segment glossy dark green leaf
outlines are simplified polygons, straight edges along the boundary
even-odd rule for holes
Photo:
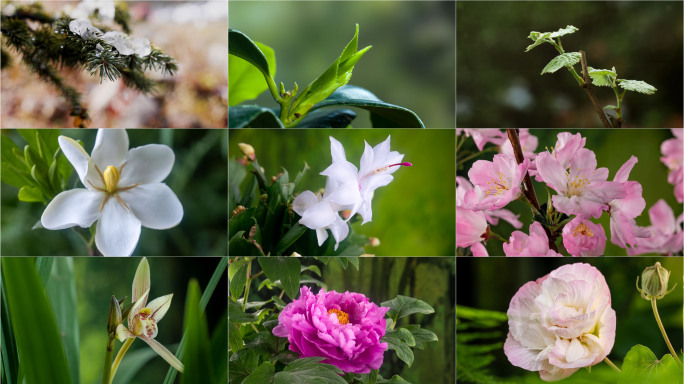
[[[265,384],[274,383],[275,367],[269,362],[265,362],[252,371],[250,375],[245,378],[242,382],[242,384]]]
[[[246,349],[242,349],[230,356],[229,367],[229,374],[230,382],[236,384],[243,383],[243,380],[254,372],[258,366],[259,356],[254,351]]]
[[[270,257],[266,258],[259,258],[258,261],[267,277],[273,281],[280,280],[281,283],[285,292],[291,299],[295,299],[299,293],[300,279],[300,273],[301,263],[297,258],[289,257]]]
[[[249,231],[254,224],[255,224],[254,215],[256,208],[249,208],[235,215],[229,219],[229,237],[233,237],[237,232],[241,231],[245,232]]]
[[[321,109],[308,114],[301,122],[297,124],[297,128],[343,128],[348,127],[358,114],[350,109]]]
[[[323,359],[319,357],[310,357],[308,358],[302,358],[294,361],[283,370],[275,375],[274,384],[308,384],[312,383],[329,384],[346,384],[346,381],[340,376],[344,373],[335,366],[318,362]]]
[[[200,290],[198,282],[193,278],[189,283],[185,306],[184,327],[184,335],[186,339],[185,351],[183,360],[184,366],[184,371],[181,377],[181,384],[210,383],[216,383],[214,376],[215,372],[213,368],[211,356],[211,343],[209,338],[208,327],[206,317],[203,311],[200,307]]]
[[[396,352],[398,357],[410,367],[414,360],[414,355],[411,346],[415,346],[415,341],[409,331],[403,328],[399,328],[394,330],[390,330],[382,337],[381,341],[388,344],[388,349],[392,349]]]
[[[239,259],[232,263],[229,268],[230,293],[232,298],[236,300],[241,296],[246,284],[247,280],[247,270],[249,265],[252,261],[245,259]]]
[[[280,255],[296,241],[300,236],[304,234],[307,229],[308,228],[300,224],[296,223],[286,232],[276,245],[274,253],[276,255]]]
[[[386,126],[373,126],[384,128],[424,128],[422,121],[414,112],[406,108],[384,102],[368,90],[357,86],[347,85],[337,89],[329,97],[313,106],[310,111],[311,112],[323,107],[339,105],[354,106],[367,110],[383,118],[379,120]],[[359,128],[369,128],[367,127],[356,127]]]
[[[284,126],[273,110],[255,105],[241,105],[229,107],[229,128],[284,128]]]
[[[264,256],[262,249],[253,241],[248,240],[243,237],[244,231],[239,231],[230,239],[229,244],[229,252],[228,250],[230,256]]]
[[[240,57],[233,55],[229,55],[229,106],[236,105],[244,101],[254,99],[259,96],[262,92],[268,89],[268,84],[264,78],[263,74],[256,66]],[[273,76],[275,76],[276,67],[275,54],[272,48],[258,42],[254,42],[268,62],[268,72]]]
[[[424,329],[419,325],[408,325],[402,328],[405,329],[411,333],[415,342],[415,348],[423,349],[425,343],[434,341],[438,341],[438,338],[436,334],[430,330]]]
[[[239,304],[229,299],[228,305],[229,303],[229,321],[237,324],[242,323],[249,323],[254,322],[258,319],[254,314],[248,313],[250,314],[244,312]]]
[[[267,58],[255,42],[242,32],[233,29],[229,29],[229,54],[242,58],[253,65],[264,74],[272,77],[275,73],[271,73],[269,63]]]
[[[416,313],[429,314],[434,313],[434,309],[427,303],[421,300],[406,296],[398,295],[395,299],[381,303],[381,307],[390,307],[390,309],[386,315],[391,318],[397,319]]]
[[[65,384],[71,383],[69,370],[60,335],[53,312],[34,266],[33,260],[26,258],[2,258],[2,274],[6,289],[7,300],[22,369],[24,373],[27,384],[42,384],[46,383]]]

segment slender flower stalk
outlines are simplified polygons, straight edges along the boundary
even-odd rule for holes
[[[653,296],[650,301],[655,318],[659,328],[672,356],[680,367],[682,366],[682,362],[679,358],[670,341],[668,337],[664,328],[658,312],[656,300],[658,300]]]
[[[606,356],[604,359],[604,362],[609,365],[612,369],[619,373],[622,371]]]

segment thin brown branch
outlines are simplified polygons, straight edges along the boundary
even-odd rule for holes
[[[585,90],[599,117],[602,123],[605,128],[610,128],[612,127],[605,115],[602,108],[593,92],[591,79],[588,74],[586,55],[584,51],[580,49],[581,56],[581,60],[582,72],[584,80],[584,84],[582,86]]]
[[[543,214],[536,195],[529,172],[526,171],[524,179],[525,189],[523,193],[525,196],[540,214]],[[518,129],[506,129],[510,141],[512,145],[517,164],[521,164],[524,160],[524,157],[518,134]],[[548,239],[550,248],[555,251],[558,252],[555,242],[555,238],[546,226],[542,225]]]

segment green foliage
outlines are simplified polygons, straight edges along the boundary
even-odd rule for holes
[[[614,82],[617,77],[617,74],[614,66],[611,70],[599,69],[595,69],[591,67],[588,67],[588,74],[592,80],[592,84],[598,86],[613,86]]]
[[[184,363],[184,373],[181,377],[181,384],[188,383],[219,383],[215,377],[215,371],[213,367],[212,360],[209,335],[206,317],[200,307],[200,290],[198,282],[194,279],[189,282],[185,305],[184,336],[186,344]]]
[[[284,291],[291,299],[295,299],[298,295],[300,282],[301,263],[296,258],[280,257],[274,257],[270,258],[259,258],[258,261],[265,275],[272,281],[280,281]]]
[[[618,85],[622,88],[626,90],[634,91],[645,94],[651,95],[655,93],[657,89],[649,84],[643,81],[633,80],[623,80],[618,80]]]
[[[579,29],[569,24],[566,28],[562,28],[557,31],[553,32],[542,32],[532,31],[528,37],[535,42],[526,48],[526,52],[545,42],[554,43],[552,39],[561,37],[562,36],[573,33]]]
[[[622,366],[620,377],[619,384],[638,383],[681,383],[684,376],[682,369],[675,361],[671,354],[664,355],[662,359],[658,359],[655,355],[649,348],[642,345],[636,345],[630,349],[625,357]]]
[[[456,306],[456,331],[456,362],[457,382],[485,384],[505,382],[491,373],[489,366],[495,359],[494,352],[503,348],[503,334],[499,328],[508,320],[506,314],[501,312]]]
[[[563,67],[571,67],[576,64],[580,62],[581,58],[581,54],[578,52],[572,52],[568,53],[564,53],[556,57],[549,62],[542,70],[541,74],[548,73],[553,73],[562,68]]]
[[[381,306],[390,308],[386,315],[391,318],[396,322],[400,318],[416,313],[429,314],[434,313],[434,309],[428,304],[421,300],[409,297],[398,295],[395,299],[381,303]]]
[[[268,83],[264,81],[263,76],[267,76],[274,77],[276,69],[275,53],[273,49],[264,44],[252,41],[239,31],[229,30],[229,37],[231,48],[233,54],[229,55],[229,105],[236,105],[246,100],[250,100],[255,98],[268,88]],[[264,60],[266,60],[266,65],[264,65]]]

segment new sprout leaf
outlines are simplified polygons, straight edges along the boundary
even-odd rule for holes
[[[320,108],[337,105],[342,105],[358,107],[367,110],[384,118],[384,122],[391,125],[392,128],[424,128],[423,122],[414,112],[406,108],[384,102],[368,90],[357,86],[348,85],[339,88],[324,100],[313,106],[309,112],[312,112]],[[386,128],[390,126],[374,125],[374,127],[382,127]]]
[[[657,90],[656,88],[647,83],[643,81],[633,80],[618,80],[618,85],[625,90],[634,91],[645,94],[650,95],[654,94]]]
[[[268,83],[265,81],[263,73],[255,66],[251,63],[240,57],[235,55],[229,55],[229,106],[240,104],[244,101],[254,99],[259,96],[262,92],[268,89]],[[254,42],[268,62],[268,73],[274,76],[276,69],[275,53],[273,49],[259,42]]]
[[[540,32],[532,31],[528,37],[534,41],[534,43],[530,45],[526,48],[525,52],[527,52],[539,45],[543,44],[541,43],[547,42],[547,40],[550,36],[549,32],[541,34]]]
[[[293,301],[297,296],[299,292],[300,280],[300,273],[301,263],[297,258],[285,257],[271,257],[269,258],[258,258],[259,263],[267,277],[271,280],[274,281],[280,280],[281,283],[285,292]]]
[[[25,202],[42,202],[44,201],[41,190],[40,188],[26,185],[26,186],[21,187],[18,193],[18,200]]]
[[[588,67],[588,74],[591,78],[593,85],[600,86],[612,86],[614,81],[618,74],[613,70],[599,69],[595,69],[591,67]]]
[[[242,58],[253,65],[266,76],[274,77],[275,73],[275,60],[272,65],[269,61],[267,57],[257,44],[242,32],[233,29],[229,29],[229,54]],[[273,72],[271,72],[271,68],[273,68]]]
[[[575,27],[571,25],[567,25],[566,28],[562,28],[554,32],[550,33],[549,37],[552,38],[560,37],[569,34],[573,33],[579,30]]]
[[[229,128],[284,128],[284,126],[273,110],[255,105],[242,105],[229,107]]]
[[[548,73],[553,73],[565,66],[571,67],[581,61],[581,54],[578,52],[569,52],[557,56],[548,63],[542,70],[541,74]]]
[[[381,307],[391,307],[387,314],[388,317],[397,319],[416,313],[429,314],[434,313],[434,309],[427,303],[421,300],[406,296],[398,295],[395,299],[381,303]]]

